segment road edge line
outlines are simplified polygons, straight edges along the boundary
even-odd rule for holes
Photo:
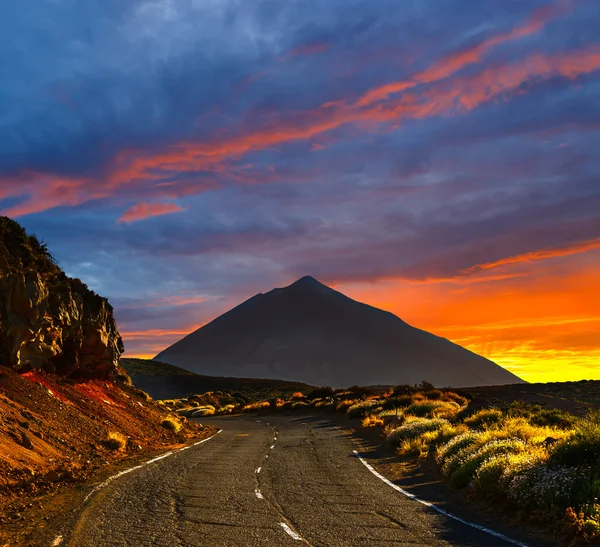
[[[503,540],[519,547],[529,547],[524,543],[513,539],[505,535],[480,525],[476,524],[450,513],[438,506],[430,502],[420,499],[415,495],[403,489],[389,480],[381,474],[362,458],[360,453],[356,450],[353,450],[355,457],[374,475],[388,485],[405,496],[427,507],[432,509],[445,516],[473,528]]]

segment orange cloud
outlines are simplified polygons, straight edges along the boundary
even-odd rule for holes
[[[119,218],[117,222],[120,223],[132,223],[149,218],[177,212],[181,212],[185,210],[178,205],[173,203],[151,203],[141,202],[127,209]]]
[[[356,103],[357,106],[367,106],[375,102],[386,99],[392,94],[401,92],[419,84],[429,83],[446,78],[467,66],[479,62],[485,53],[495,46],[539,32],[548,22],[565,12],[566,3],[561,2],[550,6],[544,6],[535,11],[524,23],[507,32],[498,33],[490,37],[479,44],[457,52],[452,53],[443,57],[425,70],[416,74],[410,80],[392,82],[366,92]]]
[[[509,257],[493,262],[485,263],[476,265],[462,272],[462,274],[467,275],[474,273],[492,269],[507,265],[543,260],[551,258],[562,257],[598,249],[600,249],[600,239],[595,239],[590,241],[579,242],[569,246],[551,249],[538,250]]]
[[[423,118],[450,113],[456,110],[471,110],[504,94],[516,90],[526,82],[557,76],[571,78],[600,69],[600,46],[596,45],[586,49],[553,56],[533,55],[519,62],[489,68],[473,76],[465,76],[440,84],[420,93],[407,93],[400,98],[362,108],[340,103],[332,103],[318,109],[299,113],[286,120],[282,120],[261,129],[208,143],[180,143],[161,153],[147,156],[121,154],[120,165],[114,170],[109,179],[116,185],[144,178],[161,178],[160,170],[171,172],[207,170],[213,170],[226,160],[240,157],[252,151],[257,151],[298,140],[306,140],[351,122],[381,122],[400,121],[405,118]]]
[[[183,337],[198,329],[204,325],[205,324],[193,325],[188,328],[175,330],[161,329],[150,329],[143,331],[133,331],[121,330],[119,331],[124,340],[149,339],[160,337]]]

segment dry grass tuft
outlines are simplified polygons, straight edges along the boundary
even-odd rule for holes
[[[178,432],[182,429],[182,425],[178,420],[169,417],[164,419],[161,423],[162,427],[170,431],[177,432]]]
[[[270,403],[267,401],[263,401],[261,402],[251,403],[246,405],[242,408],[242,412],[249,412],[262,410],[270,408]]]
[[[376,415],[372,414],[367,416],[362,420],[361,424],[363,428],[376,427],[383,427],[384,423],[383,419]]]
[[[127,444],[127,437],[119,432],[109,432],[106,439],[102,442],[106,447],[112,450],[121,450],[125,448]]]

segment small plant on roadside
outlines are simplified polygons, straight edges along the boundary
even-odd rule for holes
[[[119,432],[110,431],[112,432],[108,432],[107,437],[103,442],[106,447],[111,450],[121,450],[125,448],[127,444],[127,437]]]
[[[365,416],[371,412],[377,405],[379,401],[371,400],[367,400],[354,404],[347,408],[346,412],[349,418],[361,418]]]
[[[169,417],[162,420],[161,425],[164,428],[170,431],[177,432],[178,432],[182,429],[182,425],[178,420]]]
[[[413,439],[418,437],[424,433],[441,429],[445,425],[449,424],[449,421],[439,418],[432,419],[422,418],[414,418],[409,421],[407,420],[405,424],[393,430],[387,435],[386,442],[395,447],[399,447],[403,441]]]
[[[384,427],[384,422],[382,418],[375,414],[371,414],[362,419],[361,424],[363,428],[380,427]]]

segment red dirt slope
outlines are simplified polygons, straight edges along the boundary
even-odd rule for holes
[[[183,423],[179,432],[166,429],[160,424],[164,419],[173,416],[159,404],[147,399],[147,395],[133,387],[104,380],[94,380],[78,383],[36,371],[21,374],[0,365],[0,545],[14,537],[14,532],[26,527],[23,514],[45,495],[55,491],[63,484],[85,480],[126,459],[162,448],[184,444],[188,439],[207,437],[212,430],[193,423]],[[126,446],[115,451],[104,444],[110,431],[126,436]]]

